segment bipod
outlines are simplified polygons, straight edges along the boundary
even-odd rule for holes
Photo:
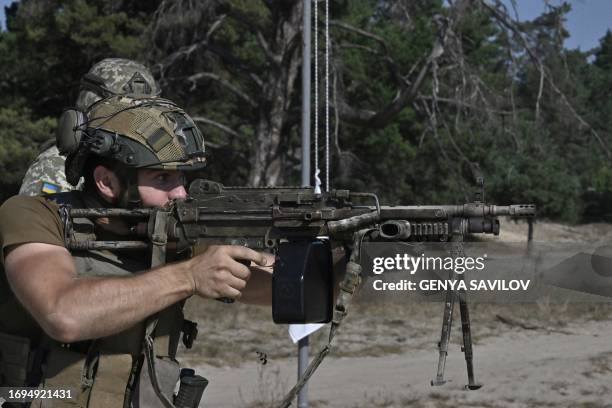
[[[446,360],[448,353],[448,345],[450,340],[450,336],[452,324],[455,299],[455,295],[452,289],[448,289],[446,293],[445,306],[443,314],[443,318],[441,336],[438,346],[439,352],[439,358],[436,376],[436,378],[430,382],[432,386],[437,386],[445,384],[444,375]],[[450,278],[451,280],[455,279],[454,272],[450,271]]]
[[[482,387],[482,384],[477,383],[474,378],[473,353],[469,312],[465,290],[460,290],[458,296],[452,288],[449,288],[446,293],[440,342],[438,343],[439,357],[436,375],[435,379],[431,381],[431,386],[437,386],[445,384],[444,373],[452,325],[454,306],[456,297],[459,297],[459,301],[462,329],[463,345],[461,349],[465,356],[468,379],[468,383],[465,387],[466,390],[476,390]],[[451,241],[451,254],[454,258],[465,256],[463,248],[463,236],[459,234],[453,234]],[[453,281],[457,280],[457,275],[454,271],[450,271],[449,280]],[[464,274],[459,274],[459,280],[465,281]]]
[[[482,384],[476,382],[474,378],[473,351],[469,313],[465,290],[461,290],[459,296],[460,310],[462,329],[463,345],[461,349],[465,357],[468,379],[468,384],[464,386],[466,390],[476,390],[482,387]],[[461,274],[460,280],[464,280],[464,275]]]

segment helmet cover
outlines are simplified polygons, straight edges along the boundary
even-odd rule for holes
[[[70,182],[79,178],[87,157],[91,154],[116,160],[131,168],[144,168],[188,171],[202,169],[206,163],[204,138],[192,119],[181,109],[171,101],[159,98],[134,98],[130,96],[114,96],[95,103],[87,113],[87,121],[82,125],[83,135],[77,151],[67,157],[66,172]]]

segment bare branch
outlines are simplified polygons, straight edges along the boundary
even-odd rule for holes
[[[494,17],[501,25],[515,34],[532,60],[536,63],[552,89],[561,99],[563,103],[578,122],[592,134],[606,155],[608,159],[612,159],[612,153],[596,130],[587,122],[583,118],[575,109],[564,94],[555,83],[550,75],[545,75],[547,70],[541,60],[531,48],[520,31],[504,12],[500,12],[497,8],[491,6],[484,0],[478,0]],[[496,4],[500,4],[498,0],[496,0]]]
[[[197,85],[197,81],[203,78],[214,80],[227,89],[242,99],[246,102],[253,107],[257,107],[258,105],[255,101],[242,91],[236,86],[222,78],[218,75],[211,72],[200,72],[192,75],[186,78],[186,79],[192,83],[190,90],[192,91],[196,89]]]
[[[426,77],[430,71],[433,64],[443,53],[447,37],[447,22],[439,18],[440,28],[439,34],[430,52],[415,81],[411,84],[402,86],[397,97],[378,112],[367,110],[351,108],[342,97],[334,108],[339,110],[340,116],[345,121],[355,124],[368,127],[377,128],[383,127],[397,115],[403,109],[414,101]]]
[[[224,21],[227,16],[226,14],[223,14],[219,16],[219,17],[211,26],[207,32],[205,38],[208,42],[216,30],[219,28]]]
[[[220,123],[212,120],[208,118],[200,116],[195,116],[191,118],[196,122],[200,122],[217,128],[235,137],[240,137],[239,133],[232,129],[227,126]]]
[[[204,39],[204,40],[182,47],[157,64],[156,67],[162,74],[170,67],[184,58],[189,58],[192,53],[202,48],[204,52],[210,52],[220,57],[225,62],[239,71],[245,73],[259,88],[264,84],[257,74],[251,71],[247,65],[237,57],[230,52],[225,48],[209,43],[208,39]]]
[[[336,20],[331,20],[329,24],[332,26],[372,39],[379,43],[383,51],[382,54],[367,46],[355,45],[354,48],[360,48],[368,52],[380,55],[382,60],[384,60],[392,76],[399,85],[406,85],[406,78],[400,74],[400,69],[397,63],[394,61],[389,52],[389,48],[383,38],[375,34]]]
[[[388,53],[388,48],[386,43],[384,39],[377,35],[361,29],[340,21],[334,20],[330,20],[329,25],[333,27],[337,27],[360,35],[374,40],[378,42],[382,46],[386,53]]]
[[[541,64],[539,68],[540,74],[539,85],[537,97],[536,102],[535,119],[536,123],[539,123],[540,113],[540,105],[543,94],[545,77],[545,70],[544,70],[542,65]]]
[[[258,30],[256,34],[257,41],[264,53],[268,61],[277,67],[280,67],[282,60],[281,56],[277,54],[272,51],[269,45],[263,36],[263,34]]]
[[[496,114],[502,116],[511,116],[515,114],[511,111],[508,111],[493,109],[486,106],[483,107],[472,104],[469,103],[457,98],[453,99],[449,98],[439,97],[438,96],[437,101],[443,103],[456,106],[463,107],[473,110]],[[419,100],[432,101],[432,96],[421,95],[419,94],[417,99]]]

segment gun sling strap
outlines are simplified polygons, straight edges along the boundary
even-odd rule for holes
[[[155,365],[155,354],[153,337],[153,333],[157,325],[159,318],[159,314],[156,314],[147,319],[143,347],[151,384],[155,393],[159,399],[166,408],[174,408],[175,406],[169,397],[165,395],[160,386]],[[166,260],[167,229],[168,219],[168,212],[160,211],[155,220],[154,230],[152,238],[152,254],[151,267],[153,268],[165,264]]]

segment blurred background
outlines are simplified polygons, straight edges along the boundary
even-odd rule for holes
[[[489,201],[499,203],[536,202],[541,217],[568,222],[612,220],[612,176],[610,142],[612,103],[609,97],[612,85],[612,4],[606,1],[572,1],[457,0],[451,1],[347,0],[330,2],[330,87],[331,187],[375,191],[385,202],[411,204],[459,202],[471,197],[474,169],[479,168],[485,177]],[[97,61],[110,56],[137,59],[152,68],[166,96],[185,107],[206,134],[210,158],[209,177],[233,185],[300,184],[301,37],[302,1],[225,1],[2,0],[0,44],[0,201],[16,193],[25,170],[47,140],[52,138],[58,115],[75,101],[80,77]],[[319,158],[323,163],[324,3],[319,1]]]

